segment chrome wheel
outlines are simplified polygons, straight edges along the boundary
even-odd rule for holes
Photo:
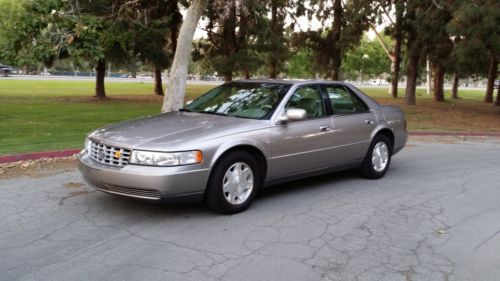
[[[244,203],[248,198],[252,192],[254,185],[254,177],[253,172],[249,165],[245,163],[241,162],[237,162],[229,167],[225,174],[223,178],[223,194],[226,201],[233,205],[238,205]]]
[[[375,171],[379,172],[383,171],[386,167],[388,163],[389,157],[389,151],[388,147],[385,142],[379,142],[374,146],[372,154],[372,165]]]

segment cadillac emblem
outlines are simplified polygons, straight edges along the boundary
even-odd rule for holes
[[[114,154],[115,159],[116,158],[120,158],[122,154],[121,151],[115,151]]]

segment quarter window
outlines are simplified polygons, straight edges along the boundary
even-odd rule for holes
[[[325,110],[319,87],[315,86],[304,86],[296,90],[287,103],[285,107],[286,109],[291,108],[298,108],[306,110],[308,118],[313,118],[325,116]]]
[[[354,95],[347,91],[347,89],[342,86],[338,85],[326,85],[325,88],[330,100],[333,112],[333,114],[345,114],[363,112],[368,110],[368,108],[362,100],[358,97]]]

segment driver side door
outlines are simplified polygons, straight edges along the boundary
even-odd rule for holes
[[[331,144],[332,122],[325,105],[325,97],[318,85],[307,85],[297,88],[286,104],[285,109],[292,108],[300,108],[306,110],[307,114],[307,118],[299,121],[292,121],[282,124],[278,124],[273,127],[271,131],[272,156],[270,160],[269,170],[271,179],[281,178],[291,176],[299,176],[302,174],[327,168],[331,165],[332,149]]]

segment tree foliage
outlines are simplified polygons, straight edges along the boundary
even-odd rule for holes
[[[16,66],[28,72],[39,71],[42,66],[50,67],[58,60],[70,61],[73,66],[91,67],[97,71],[96,96],[105,98],[104,81],[106,63],[111,62],[116,67],[133,68],[139,61],[154,71],[156,93],[162,94],[161,79],[162,70],[170,68],[176,84],[180,85],[190,62],[192,34],[197,27],[205,30],[207,36],[197,41],[193,61],[206,72],[215,72],[230,81],[235,75],[247,78],[255,75],[277,78],[283,74],[300,78],[324,77],[335,80],[378,77],[384,73],[391,72],[391,96],[397,97],[400,65],[404,65],[407,79],[405,96],[407,104],[416,104],[416,88],[424,61],[429,60],[433,66],[436,102],[444,100],[443,87],[445,75],[453,76],[455,95],[459,78],[472,76],[489,78],[484,101],[493,102],[493,83],[497,76],[500,50],[500,6],[496,0],[459,1],[403,0],[380,0],[372,1],[350,0],[193,0],[189,1],[165,0],[0,0],[0,8],[3,13],[0,23],[0,59],[2,63]],[[378,34],[378,43],[363,38],[364,33],[382,23],[386,25],[385,36]],[[184,37],[180,36],[183,19],[181,12],[182,7],[197,7],[186,26]],[[304,18],[321,23],[319,28],[297,31],[296,27]],[[179,98],[165,108],[179,108]],[[198,25],[198,15],[203,15],[206,24]],[[180,40],[188,51],[176,48]],[[174,92],[178,96],[183,88],[176,85]],[[174,65],[174,56],[179,58],[178,64]]]
[[[206,29],[208,38],[199,42],[197,46],[198,58],[203,58],[205,64],[208,64],[228,81],[232,80],[233,74],[240,71],[247,77],[263,63],[262,57],[258,54],[263,48],[263,38],[264,34],[262,30],[266,26],[265,7],[260,1],[234,1],[212,1],[209,6],[205,15],[208,19],[208,23]]]
[[[356,80],[359,76],[360,80],[372,78],[383,78],[382,75],[390,73],[390,61],[385,53],[382,46],[378,42],[371,40],[366,36],[363,36],[360,45],[356,48],[349,51],[344,55],[343,63],[341,69],[344,77],[350,80]],[[384,37],[383,40],[390,44],[390,38]]]
[[[333,0],[333,4],[325,0],[311,0],[310,5],[309,15],[315,15],[324,27],[314,30],[309,30],[295,37],[295,43],[304,44],[314,53],[314,65],[317,70],[325,76],[333,80],[340,80],[340,67],[342,63],[342,58],[345,53],[358,45],[363,34],[369,27],[369,20],[368,16],[373,11],[369,1],[353,0],[349,1]]]
[[[484,101],[489,103],[493,101],[493,85],[497,75],[498,62],[500,58],[500,5],[498,1],[492,0],[466,1],[455,1],[450,7],[452,14],[452,18],[447,25],[447,29],[451,35],[458,38],[456,46],[455,57],[461,66],[460,69],[470,73],[471,71],[485,74],[488,78],[488,82]]]

